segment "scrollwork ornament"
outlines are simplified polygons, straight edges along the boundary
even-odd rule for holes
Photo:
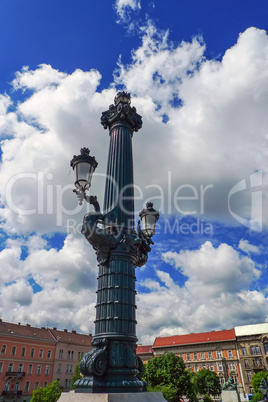
[[[107,346],[105,346],[101,348],[95,348],[83,356],[79,366],[81,373],[86,376],[91,375],[101,376],[104,375],[107,369],[108,363],[108,357]]]

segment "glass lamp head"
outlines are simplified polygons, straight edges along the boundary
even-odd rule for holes
[[[146,208],[141,211],[139,215],[141,217],[142,225],[143,230],[148,237],[152,237],[155,233],[155,228],[157,220],[158,222],[159,216],[159,212],[157,211],[153,208],[153,203],[149,201],[146,205]]]
[[[73,169],[75,173],[75,179],[76,177],[75,184],[76,188],[84,191],[90,188],[91,184],[92,176],[98,164],[94,156],[89,155],[90,152],[88,148],[81,148],[79,156],[74,155],[72,160],[71,160],[70,164]]]

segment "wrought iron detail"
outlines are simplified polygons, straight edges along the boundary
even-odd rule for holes
[[[93,375],[100,376],[104,375],[107,369],[108,363],[108,359],[107,346],[108,342],[107,339],[103,339],[99,342],[99,346],[101,344],[105,345],[101,347],[97,347],[91,350],[91,351],[84,355],[79,365],[81,373],[87,376],[89,375]]]
[[[136,112],[136,108],[130,106],[130,95],[125,92],[119,92],[115,98],[114,104],[110,105],[108,110],[102,113],[101,120],[101,124],[103,125],[104,129],[111,128],[111,126],[118,122],[123,123],[123,122],[127,123],[130,127],[131,131],[138,131],[142,126],[142,119],[140,115]]]

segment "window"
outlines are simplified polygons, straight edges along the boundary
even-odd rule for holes
[[[236,367],[234,363],[230,363],[229,365],[229,369],[232,371],[236,371]]]
[[[33,365],[31,364],[29,364],[28,367],[28,371],[27,372],[28,374],[32,374]]]
[[[222,358],[222,351],[217,351],[217,356],[218,358]]]
[[[25,392],[29,392],[30,387],[30,383],[31,382],[27,381],[26,380],[24,390]]]
[[[4,391],[9,391],[10,387],[10,381],[6,381],[4,388]]]
[[[2,345],[1,349],[1,353],[2,355],[6,354],[6,345]]]
[[[14,391],[17,392],[19,389],[19,382],[17,382],[15,383],[15,387]]]
[[[70,388],[71,382],[71,380],[69,379],[65,379],[65,388]]]
[[[73,365],[71,364],[67,364],[66,371],[66,373],[72,373],[72,371]]]
[[[209,359],[212,359],[213,358],[211,350],[209,353],[208,351],[208,355]]]
[[[21,356],[24,357],[26,352],[26,348],[24,346],[21,350]]]
[[[228,356],[229,358],[233,357],[233,355],[232,350],[228,350]]]
[[[3,367],[3,362],[0,362],[0,373],[2,373]]]
[[[37,380],[34,385],[34,390],[37,390],[39,387],[39,383]]]
[[[61,348],[59,351],[59,358],[63,358],[63,351]]]
[[[50,367],[49,365],[46,365],[45,371],[45,375],[49,375]]]
[[[257,345],[256,344],[255,351],[256,349],[256,354],[260,354],[260,347]]]
[[[11,356],[15,356],[16,354],[16,346],[13,346],[11,350]]]
[[[268,344],[264,344],[263,347],[264,345],[264,350],[265,354],[268,354]]]
[[[202,368],[204,370],[208,369],[207,368],[206,365],[203,365]]]
[[[8,368],[8,372],[13,372],[13,368],[14,364],[13,363],[9,363]]]
[[[224,378],[222,377],[220,377],[220,382],[222,386],[225,382]]]
[[[250,368],[249,363],[250,362],[246,359],[244,360],[245,368]]]
[[[239,382],[238,381],[237,375],[233,375],[231,376],[235,384]]]
[[[43,358],[44,351],[43,350],[43,349],[40,349],[39,354],[39,358]]]
[[[198,359],[197,354],[198,353],[194,353],[194,360],[197,360]]]
[[[214,366],[212,365],[210,365],[210,370],[213,371],[214,371]]]
[[[35,349],[33,347],[30,352],[30,357],[34,357],[35,353]]]
[[[47,358],[50,359],[52,354],[51,350],[48,350],[47,354]]]
[[[68,351],[68,359],[73,359],[74,357],[74,352],[72,351]]]
[[[242,347],[241,350],[242,351],[242,355],[247,355],[247,352],[246,347]]]
[[[49,383],[45,381],[43,384],[43,387],[47,387],[48,384]]]
[[[251,378],[251,372],[247,372],[247,378],[250,383],[251,381],[252,376]]]
[[[218,369],[219,371],[223,371],[223,367],[222,364],[218,364]]]
[[[261,368],[262,366],[262,360],[260,358],[257,358],[253,359],[253,366],[256,367]]]
[[[57,372],[61,372],[61,364],[58,364]]]
[[[36,374],[39,375],[41,374],[41,365],[38,365],[37,368]]]
[[[188,352],[186,356],[187,360],[191,360],[190,356],[190,352],[189,354]]]
[[[23,372],[23,363],[20,363],[18,367],[18,372],[21,373]]]
[[[205,357],[205,353],[203,351],[201,354],[201,359],[203,359],[204,361]]]

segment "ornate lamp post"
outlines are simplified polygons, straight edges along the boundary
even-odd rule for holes
[[[142,362],[136,354],[136,338],[135,267],[145,265],[151,245],[156,223],[159,217],[159,213],[153,209],[153,203],[147,203],[147,208],[140,213],[143,229],[139,223],[135,232],[134,209],[132,139],[133,132],[139,130],[142,126],[142,120],[135,108],[130,106],[130,95],[124,92],[119,92],[109,110],[102,113],[101,123],[105,129],[109,129],[110,143],[104,201],[104,213],[100,213],[100,209],[96,196],[86,196],[86,191],[90,186],[92,175],[97,165],[95,158],[89,155],[89,150],[85,148],[81,149],[81,155],[72,157],[71,165],[76,173],[75,190],[80,202],[84,200],[94,206],[95,211],[85,215],[83,223],[82,232],[96,252],[99,268],[95,328],[95,334],[92,344],[94,348],[82,358],[80,369],[84,377],[76,382],[75,393],[129,393],[146,391],[146,384],[141,380]]]

